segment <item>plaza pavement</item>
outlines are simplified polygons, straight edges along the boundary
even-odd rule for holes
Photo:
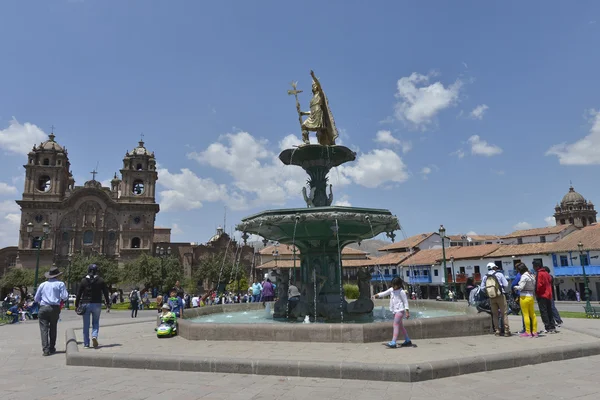
[[[104,398],[137,399],[284,399],[385,399],[398,398],[425,399],[454,398],[477,399],[483,398],[500,399],[510,398],[531,399],[551,396],[557,399],[598,399],[600,395],[600,356],[588,357],[489,372],[478,373],[424,382],[408,383],[232,374],[66,366],[64,353],[42,358],[38,324],[33,320],[24,323],[0,326],[0,387],[6,399],[99,399]],[[147,341],[149,348],[142,349],[148,354],[178,343],[186,354],[200,342],[186,342],[180,339],[151,340],[155,311],[141,313],[136,324],[100,328],[100,350],[84,350],[93,353],[126,351],[139,345],[138,341]],[[476,352],[490,346],[510,347],[524,343],[544,342],[550,346],[567,341],[570,335],[575,342],[594,340],[565,328],[570,326],[581,331],[597,332],[600,321],[569,319],[560,334],[537,339],[478,337],[481,342],[471,350]],[[434,344],[419,340],[419,348],[388,350],[371,343],[373,361],[388,362],[406,357],[418,357],[418,353],[433,354],[428,348]],[[246,343],[246,349],[221,349],[228,354],[235,350],[250,355],[256,350],[275,358],[282,348],[273,349],[269,343]],[[80,319],[71,311],[65,311],[59,327],[58,349],[64,349],[64,329],[80,327]],[[128,312],[114,312],[101,314],[104,325],[132,322]],[[455,344],[449,338],[450,343],[436,346],[438,354],[445,356]],[[323,352],[311,355],[318,360],[329,357]],[[205,351],[215,351],[212,343],[204,346]],[[458,338],[456,346],[463,346],[463,339]]]

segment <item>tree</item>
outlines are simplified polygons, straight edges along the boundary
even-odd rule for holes
[[[89,265],[94,264],[98,266],[99,275],[103,278],[112,293],[113,286],[115,286],[122,281],[121,273],[117,261],[100,254],[87,255],[79,254],[75,254],[73,257],[69,266],[67,275],[65,279],[68,283],[78,283],[87,275]]]
[[[125,265],[123,273],[123,280],[130,283],[143,285],[142,291],[156,287],[163,293],[173,287],[177,281],[182,279],[183,275],[183,267],[178,258],[174,256],[169,256],[161,258],[152,256],[146,253],[142,253],[136,260]]]
[[[15,289],[19,290],[20,294],[20,302],[22,305],[27,296],[29,287],[33,287],[34,281],[35,270],[26,268],[14,268],[14,267],[8,270],[8,271],[0,281],[0,286],[2,289],[11,291]],[[39,275],[42,279],[45,272],[49,271],[49,267],[40,267],[39,271]]]
[[[234,254],[229,255],[224,260],[224,254],[209,254],[201,259],[199,267],[193,271],[193,278],[197,281],[204,280],[209,282],[212,287],[217,288],[217,284],[221,290],[225,286],[240,278],[244,275],[244,267],[240,264],[236,270],[234,260]]]

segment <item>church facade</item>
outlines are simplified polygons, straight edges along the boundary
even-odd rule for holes
[[[97,253],[116,258],[121,263],[137,258],[141,252],[152,250],[155,220],[159,207],[155,200],[156,182],[158,178],[154,153],[149,152],[141,140],[136,148],[126,153],[119,176],[115,172],[110,187],[105,187],[93,177],[82,186],[76,186],[71,169],[67,149],[55,141],[53,132],[46,141],[34,146],[28,155],[25,170],[25,182],[22,198],[16,201],[21,208],[21,220],[19,234],[17,264],[27,268],[35,268],[38,249],[40,245],[40,266],[47,266],[53,263],[59,266],[67,266],[70,255],[78,253],[88,254]]]

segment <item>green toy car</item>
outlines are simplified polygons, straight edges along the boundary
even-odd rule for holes
[[[171,337],[177,335],[177,329],[175,325],[166,322],[162,322],[156,329],[157,335],[158,338]]]

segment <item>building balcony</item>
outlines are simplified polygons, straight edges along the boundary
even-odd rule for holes
[[[556,277],[573,276],[583,276],[583,268],[580,266],[570,266],[566,267],[554,267],[554,274]],[[600,276],[600,266],[585,266],[586,275],[591,276]]]
[[[473,276],[474,281],[477,282],[481,282],[481,274],[479,273],[474,273]]]
[[[466,283],[467,279],[467,275],[464,273],[459,273],[457,274],[456,275],[456,283]]]

